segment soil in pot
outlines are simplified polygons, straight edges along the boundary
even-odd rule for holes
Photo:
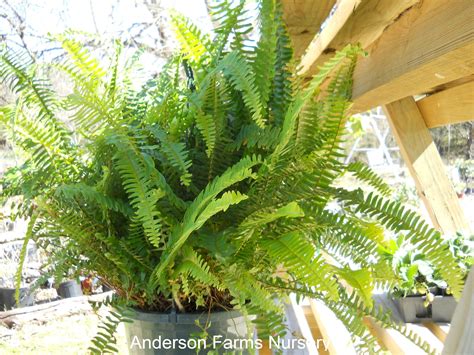
[[[236,311],[219,311],[208,313],[161,313],[137,311],[131,318],[134,322],[125,324],[129,353],[133,355],[158,354],[162,355],[179,354],[195,354],[198,346],[202,349],[202,353],[206,353],[204,346],[211,350],[217,350],[218,354],[230,353],[234,350],[239,353],[237,348],[243,348],[242,354],[248,354],[249,347],[256,344],[248,339],[246,318]],[[232,343],[234,349],[224,349],[223,345]],[[203,338],[198,335],[206,329],[207,337]]]
[[[69,280],[71,281],[66,281],[61,283],[58,288],[57,291],[58,291],[58,295],[62,298],[66,298],[82,296],[83,294],[80,283],[74,280]]]
[[[16,303],[15,297],[15,293],[16,289],[14,288],[0,288],[0,311],[6,310],[10,310],[18,307]],[[20,288],[20,300],[19,307],[25,307],[30,306],[34,304],[34,295],[30,291],[29,287]]]

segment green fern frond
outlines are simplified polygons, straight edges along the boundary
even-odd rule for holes
[[[272,80],[275,74],[276,51],[277,41],[277,22],[275,18],[276,8],[276,0],[259,0],[259,30],[260,38],[255,50],[255,57],[253,61],[253,70],[255,74],[255,84],[260,94],[260,98],[263,104],[264,108],[266,108],[270,97],[271,88],[272,84]]]
[[[115,54],[113,58],[113,61],[108,71],[112,74],[110,74],[110,78],[107,85],[106,91],[109,98],[110,98],[113,103],[116,99],[116,95],[119,91],[117,87],[118,83],[119,74],[118,76],[120,58],[122,51],[123,47],[121,43],[117,41],[115,44]]]
[[[357,293],[367,308],[371,309],[373,306],[372,293],[374,288],[374,284],[372,274],[368,269],[360,268],[362,269],[353,270],[347,266],[342,268],[336,267],[335,266],[336,274],[347,282],[353,288],[355,293]]]
[[[160,142],[163,154],[172,167],[177,171],[180,176],[181,183],[185,186],[189,186],[192,175],[189,171],[192,163],[188,157],[189,152],[187,151],[184,143],[176,142],[171,141],[168,135],[164,131],[155,127],[151,129],[151,130],[154,135]]]
[[[275,16],[277,40],[276,44],[275,73],[272,85],[273,89],[270,95],[269,107],[276,125],[280,126],[284,119],[285,114],[292,99],[293,98],[291,77],[295,70],[291,70],[291,66],[290,64],[293,58],[293,52],[290,39],[286,29],[286,26],[283,20],[283,16],[282,5],[280,1],[276,2]]]
[[[44,171],[60,163],[59,159],[69,160],[64,140],[64,132],[58,131],[52,126],[42,122],[34,122],[28,119],[25,114],[21,105],[9,112],[14,116],[6,115],[0,116],[0,122],[11,129],[17,143],[22,149],[31,153],[31,159],[39,169]]]
[[[262,241],[262,245],[276,264],[283,263],[289,273],[293,275],[297,281],[307,285],[310,285],[321,291],[325,292],[328,298],[334,300],[338,300],[338,288],[335,281],[332,276],[331,268],[325,263],[321,256],[315,256],[316,252],[315,248],[298,232],[291,232],[273,239],[269,239]]]
[[[106,71],[101,66],[99,61],[78,41],[72,38],[68,38],[68,36],[60,35],[57,38],[68,55],[70,62],[67,62],[66,67],[78,77],[94,85],[93,82],[97,85],[106,74]]]
[[[0,55],[0,76],[1,82],[6,84],[14,93],[21,93],[24,98],[26,104],[30,106],[34,105],[38,108],[39,112],[38,116],[40,121],[46,120],[57,127],[62,126],[55,117],[54,111],[58,106],[53,92],[50,87],[49,83],[43,79],[39,79],[34,76],[34,64],[26,54],[15,53],[11,53],[7,51],[3,51]]]
[[[412,244],[432,262],[439,269],[442,276],[450,286],[454,295],[459,298],[463,284],[458,266],[446,247],[441,244],[441,236],[439,232],[429,226],[421,218],[418,214],[403,207],[399,202],[387,200],[371,192],[365,197],[361,190],[350,191],[339,189],[336,192],[338,199],[356,207],[356,212],[362,212],[378,220],[386,227],[396,232],[407,231],[406,240]]]
[[[354,62],[357,54],[361,52],[360,47],[348,45],[344,49],[340,51],[330,60],[325,63],[320,69],[318,73],[311,80],[307,87],[300,94],[296,95],[297,99],[291,103],[285,116],[280,137],[280,141],[273,154],[274,158],[281,154],[295,133],[295,127],[298,115],[306,104],[312,99],[318,90],[320,90],[320,86],[332,71],[345,60],[348,59]]]
[[[234,142],[228,147],[233,150],[239,150],[242,146],[248,149],[259,148],[264,149],[270,151],[277,145],[280,134],[280,128],[273,126],[274,127],[268,126],[262,129],[254,124],[251,124],[242,126],[242,127]]]
[[[195,279],[204,283],[208,285],[213,286],[219,289],[222,287],[219,281],[210,271],[210,267],[203,259],[200,255],[195,252],[190,248],[183,248],[182,252],[183,256],[182,260],[178,267],[174,271],[173,277],[175,278],[179,275],[183,273],[191,275]]]
[[[20,291],[22,280],[23,267],[26,257],[28,246],[33,234],[33,230],[38,216],[35,212],[29,220],[27,229],[20,252],[18,265],[17,270],[15,276],[15,300],[18,306],[20,304]]]
[[[218,53],[217,56],[219,58],[221,53],[229,47],[229,49],[239,51],[243,56],[244,52],[244,42],[248,34],[251,30],[251,25],[248,20],[247,13],[244,9],[245,5],[245,1],[241,0],[234,2],[230,0],[225,0],[223,1],[216,1],[210,4],[211,14],[210,12],[211,19],[215,26],[214,30],[217,35],[214,39]]]
[[[131,203],[136,212],[136,217],[142,222],[146,235],[150,238],[150,242],[157,248],[159,245],[161,231],[160,214],[156,207],[157,201],[163,196],[163,192],[157,189],[152,189],[150,185],[150,180],[148,176],[139,174],[145,169],[151,169],[148,166],[144,167],[137,161],[135,156],[129,152],[119,152],[116,159],[117,168],[120,172],[123,179],[123,183],[124,187],[131,199]]]
[[[95,93],[91,93],[87,90],[81,91],[83,92],[77,91],[68,96],[65,104],[67,109],[74,113],[72,115],[72,120],[75,124],[78,131],[89,138],[93,135],[99,135],[106,129],[112,127],[118,120],[118,114],[117,109],[113,104],[111,99],[105,97],[101,98]]]
[[[384,238],[383,230],[380,230],[376,225],[368,223],[362,223],[358,221],[354,221],[349,217],[344,215],[332,213],[324,210],[315,210],[314,212],[316,223],[313,233],[318,237],[320,245],[332,255],[339,255],[343,257],[351,257],[355,262],[366,265],[372,257],[377,259],[377,251]],[[318,232],[318,225],[323,232]]]
[[[354,174],[359,180],[366,182],[379,191],[382,195],[387,196],[391,194],[391,189],[389,185],[383,181],[383,179],[379,176],[371,169],[367,166],[360,162],[348,163],[347,170]]]
[[[118,349],[115,347],[117,340],[115,335],[120,324],[126,322],[131,323],[134,312],[124,306],[122,302],[116,298],[109,298],[102,302],[98,303],[91,303],[96,312],[101,306],[113,307],[114,311],[109,311],[105,317],[101,317],[101,322],[98,327],[98,330],[95,336],[91,341],[93,345],[88,350],[93,354],[118,353]]]
[[[255,83],[254,73],[253,72],[247,61],[236,52],[231,52],[224,57],[219,66],[224,73],[229,79],[235,89],[241,91],[245,104],[252,113],[252,119],[259,127],[263,128],[265,125],[265,120],[263,116],[263,106],[258,88]]]
[[[208,157],[211,157],[213,151],[215,147],[216,139],[216,127],[214,119],[211,115],[207,115],[199,113],[196,116],[196,124],[203,137],[207,147],[206,153]]]
[[[81,198],[85,200],[87,204],[95,204],[106,210],[109,210],[121,213],[126,216],[131,216],[133,212],[130,206],[126,204],[121,200],[115,199],[101,193],[94,188],[83,183],[71,185],[63,185],[58,188],[55,193],[56,197],[72,201]]]
[[[166,252],[162,255],[161,260],[155,271],[151,281],[155,286],[157,280],[163,276],[163,272],[169,264],[174,258],[177,252],[193,232],[198,229],[211,217],[215,214],[226,208],[226,204],[222,204],[214,198],[224,190],[234,184],[245,179],[255,177],[251,168],[260,163],[259,157],[246,157],[230,168],[223,174],[212,181],[196,198],[188,207],[181,223],[175,227],[170,237],[168,248]],[[236,198],[232,198],[227,203],[229,206]]]
[[[212,42],[210,38],[207,34],[203,34],[196,25],[195,25],[188,19],[178,14],[174,14],[171,18],[171,22],[174,28],[177,39],[181,46],[181,51],[185,56],[185,57],[195,63],[199,63],[209,56],[214,50]]]

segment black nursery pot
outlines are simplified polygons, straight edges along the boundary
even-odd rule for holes
[[[228,312],[224,311],[207,313],[170,314],[136,311],[132,317],[133,323],[125,323],[129,354],[133,355],[166,354],[195,354],[198,346],[202,349],[200,353],[207,353],[203,346],[207,346],[208,350],[217,350],[219,354],[232,350],[223,350],[223,343],[230,341],[238,346],[242,346],[242,352],[235,348],[236,353],[248,354],[248,335],[245,317],[235,311]],[[207,336],[205,340],[195,335],[202,332],[207,322],[208,326],[206,330]],[[200,326],[196,325],[197,320]]]
[[[61,298],[68,298],[82,296],[83,294],[81,286],[78,282],[74,280],[69,280],[71,281],[66,281],[61,283],[58,288],[57,290],[58,294]]]
[[[104,284],[102,284],[102,292],[105,292],[103,293],[108,292],[114,290],[108,286]]]
[[[6,310],[10,310],[17,307],[15,298],[15,294],[16,288],[0,288],[0,311]],[[34,304],[34,295],[31,293],[29,288],[25,287],[20,289],[20,300],[19,307],[25,307],[30,306]]]

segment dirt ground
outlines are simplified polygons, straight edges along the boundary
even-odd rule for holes
[[[88,353],[87,350],[96,331],[98,323],[98,317],[92,313],[87,314],[80,314],[62,318],[43,324],[32,322],[28,323],[17,329],[9,329],[0,325],[0,355],[8,355],[12,354],[25,355],[54,355],[59,354],[63,355],[66,351],[68,355],[84,354]],[[117,339],[117,348],[120,354],[128,354],[125,338],[125,331],[122,323],[118,330]]]

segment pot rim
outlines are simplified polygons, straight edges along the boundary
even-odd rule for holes
[[[208,312],[185,313],[169,312],[162,312],[146,311],[134,308],[133,308],[133,313],[127,316],[129,318],[133,320],[157,323],[166,323],[189,324],[195,324],[195,320],[201,320],[207,322],[221,322],[233,319],[237,323],[245,322],[245,316],[237,310],[228,311],[224,310]]]

